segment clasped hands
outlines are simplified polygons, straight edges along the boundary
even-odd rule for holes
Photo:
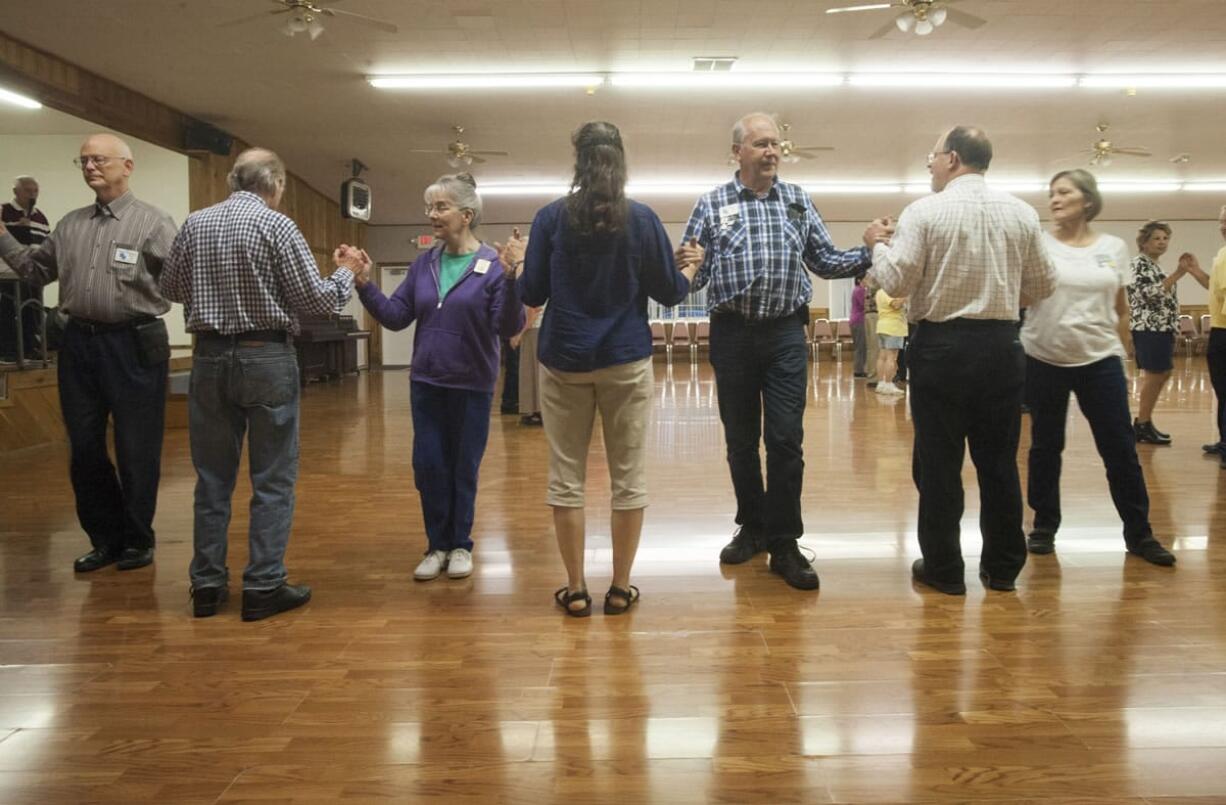
[[[528,240],[523,238],[518,227],[513,229],[512,236],[506,244],[495,242],[494,247],[498,254],[498,258],[503,270],[505,278],[513,280],[522,274],[524,257]]]
[[[373,262],[365,250],[342,243],[333,253],[333,261],[336,266],[347,268],[353,273],[355,285],[360,288],[370,281]]]

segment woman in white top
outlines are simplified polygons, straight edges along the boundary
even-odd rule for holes
[[[1121,239],[1092,231],[1089,224],[1103,208],[1095,177],[1082,169],[1059,172],[1049,183],[1049,204],[1055,229],[1043,239],[1059,274],[1055,293],[1029,307],[1020,337],[1027,356],[1026,400],[1031,412],[1031,447],[1029,453],[1028,502],[1035,514],[1027,548],[1032,554],[1051,554],[1060,520],[1059,482],[1070,392],[1075,395],[1105,466],[1112,498],[1123,523],[1126,550],[1156,565],[1173,565],[1176,559],[1154,538],[1148,516],[1148,494],[1137,456],[1122,359],[1129,329],[1126,287],[1129,283],[1129,251]]]

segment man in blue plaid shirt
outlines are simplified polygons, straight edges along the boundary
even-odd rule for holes
[[[737,501],[736,533],[719,558],[723,564],[739,564],[768,549],[771,569],[798,589],[817,589],[819,578],[796,544],[803,531],[800,501],[803,472],[803,415],[806,402],[808,349],[804,333],[813,286],[806,269],[828,280],[863,274],[871,265],[870,247],[889,236],[888,221],[876,220],[864,231],[865,246],[843,251],[835,247],[823,222],[803,188],[777,179],[781,150],[780,131],[772,116],[755,112],[742,118],[733,129],[732,152],[740,167],[734,179],[698,199],[677,254],[678,263],[698,262],[701,266],[691,286],[696,290],[710,284],[707,299],[711,322],[710,360],[715,372],[720,415],[724,426],[728,461]],[[761,468],[759,441],[764,436],[767,456],[765,485]]]

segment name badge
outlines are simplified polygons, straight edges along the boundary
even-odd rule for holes
[[[137,265],[139,258],[139,253],[137,250],[120,247],[116,247],[114,255],[114,262],[129,265]]]
[[[483,275],[488,272],[491,262],[486,259],[478,259],[475,264],[473,270],[475,274]]]
[[[739,202],[722,206],[719,210],[720,226],[721,230],[726,229],[734,225],[739,221],[740,215],[740,211]]]

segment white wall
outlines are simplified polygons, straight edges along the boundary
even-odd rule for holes
[[[93,203],[93,193],[83,181],[81,171],[71,163],[78,154],[83,137],[77,134],[57,135],[0,135],[0,192],[6,200],[11,200],[11,179],[18,175],[32,175],[40,184],[39,207],[47,216],[53,227],[66,212]],[[188,157],[160,147],[124,136],[133,149],[135,168],[131,180],[131,189],[137,197],[166,211],[177,225],[181,225],[189,211]],[[165,318],[170,335],[171,344],[177,346],[191,344],[186,334],[181,306],[176,304]],[[58,286],[53,284],[45,289],[45,303],[52,306],[58,302]]]

